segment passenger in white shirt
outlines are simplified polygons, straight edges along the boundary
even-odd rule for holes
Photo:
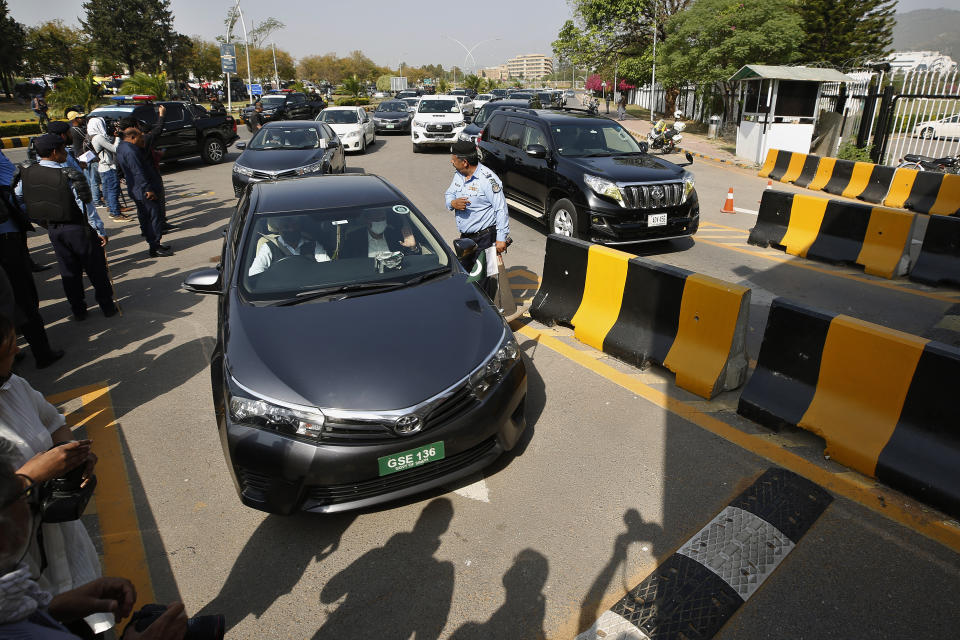
[[[302,232],[299,217],[284,217],[276,220],[273,224],[279,231],[279,235],[275,237],[268,237],[260,246],[248,272],[250,276],[256,275],[266,271],[275,261],[288,256],[313,254],[316,261],[321,262],[330,261],[329,257],[320,243]]]

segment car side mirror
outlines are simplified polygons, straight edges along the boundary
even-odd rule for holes
[[[207,268],[190,273],[182,283],[182,287],[186,290],[194,293],[209,294],[221,294],[221,270],[213,268]]]
[[[247,147],[247,143],[243,141],[235,143],[235,148],[239,150],[243,150]]]
[[[459,262],[468,272],[471,271],[475,263],[478,250],[476,242],[469,238],[458,238],[453,241],[454,252]]]
[[[647,142],[643,141],[639,142],[640,152],[646,154],[649,150],[649,146]]]
[[[529,144],[525,150],[527,155],[533,158],[543,159],[547,157],[548,152],[546,148],[542,145],[538,144]]]
[[[692,165],[694,161],[691,152],[690,153],[689,151],[685,153],[685,157],[687,161],[686,163],[677,166],[685,166]]]

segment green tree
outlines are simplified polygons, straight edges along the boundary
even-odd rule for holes
[[[81,105],[84,112],[88,112],[100,104],[102,87],[94,79],[91,73],[83,77],[71,77],[60,80],[57,84],[56,90],[49,93],[46,98],[49,105],[56,111],[64,112],[67,108],[76,105]]]
[[[376,87],[378,91],[390,92],[391,88],[391,76],[386,74],[379,76],[376,82]]]
[[[222,75],[221,70],[219,44],[195,37],[192,40],[191,55],[189,66],[195,77],[210,80],[218,78]]]
[[[437,85],[437,92],[441,94],[446,94],[450,88],[450,84],[448,82],[445,78],[441,77]]]
[[[342,83],[344,90],[350,95],[357,98],[363,91],[363,82],[355,75],[345,78]]]
[[[800,47],[800,60],[807,63],[818,63],[840,68],[854,68],[871,61],[883,60],[892,52],[893,30],[896,23],[895,12],[897,4],[896,0],[799,0],[799,10],[805,35]]]
[[[703,84],[718,83],[728,99],[727,114],[733,113],[734,87],[726,80],[745,64],[786,64],[796,60],[798,47],[803,37],[800,17],[794,9],[793,0],[752,0],[748,3],[737,0],[698,0],[692,7],[670,19],[667,38],[658,50],[658,79],[663,78],[664,84],[675,86],[688,82]],[[673,110],[673,105],[668,105],[667,110]]]
[[[23,54],[25,64],[24,71],[31,76],[42,76],[47,74],[57,76],[83,76],[90,72],[90,58],[89,41],[81,30],[71,28],[58,19],[45,22],[26,30]]]
[[[173,29],[173,15],[169,7],[169,0],[86,0],[82,5],[86,17],[80,21],[84,31],[90,36],[93,52],[101,72],[119,71],[122,64],[131,73],[139,70],[158,71],[164,62],[169,62],[169,49],[175,42],[176,35]]]
[[[298,64],[298,73],[301,78],[308,79],[316,82],[321,81],[326,81],[335,84],[339,84],[346,75],[341,59],[337,57],[334,53],[329,53],[324,55],[318,55],[308,56],[300,60]]]
[[[470,89],[477,91],[480,91],[482,86],[483,80],[477,76],[473,74],[469,74],[464,78],[462,83],[465,88]]]
[[[127,95],[139,94],[144,95],[154,95],[159,100],[165,100],[167,96],[167,75],[163,73],[153,75],[142,72],[136,72],[121,85],[120,93]]]
[[[23,62],[22,53],[25,40],[25,28],[10,16],[6,0],[0,0],[0,82],[7,97],[11,97],[13,81],[16,74],[21,70]]]

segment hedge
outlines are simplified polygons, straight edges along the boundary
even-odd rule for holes
[[[370,99],[366,97],[348,97],[346,98],[339,98],[335,100],[335,106],[361,106],[370,104]]]
[[[0,137],[22,136],[29,135],[36,135],[41,133],[39,123],[35,121],[31,123],[22,123],[0,124]]]

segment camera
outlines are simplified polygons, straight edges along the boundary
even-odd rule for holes
[[[188,620],[184,640],[223,640],[225,633],[225,620],[223,615],[209,615],[205,616],[197,616]],[[135,631],[142,632],[166,611],[167,607],[159,604],[148,604],[133,614],[127,628],[133,627]]]
[[[57,523],[71,521],[79,519],[85,510],[96,486],[97,482],[96,476],[91,475],[86,485],[82,487],[83,481],[84,465],[80,465],[61,476],[50,480],[41,485],[40,496],[42,523]],[[66,443],[59,443],[53,446],[59,446]]]

